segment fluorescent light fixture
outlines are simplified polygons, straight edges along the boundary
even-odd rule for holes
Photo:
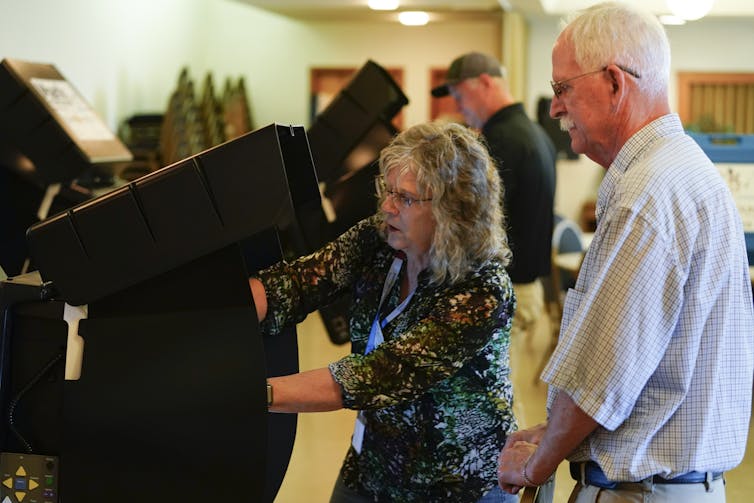
[[[368,3],[369,8],[373,10],[396,10],[399,6],[399,0],[369,0]]]
[[[689,20],[696,20],[701,18],[708,14],[714,4],[714,0],[667,0],[667,4],[672,14],[682,19]]]
[[[429,21],[429,15],[427,12],[419,11],[405,11],[400,13],[399,14],[399,20],[401,24],[408,26],[421,26],[426,25]]]
[[[677,25],[675,26],[683,25],[687,22],[683,19],[674,15],[660,15],[659,18],[660,22],[664,25]]]

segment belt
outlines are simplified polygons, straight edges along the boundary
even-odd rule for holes
[[[706,486],[712,481],[720,479],[724,474],[721,472],[703,472],[691,471],[672,478],[664,478],[658,475],[654,475],[639,481],[616,481],[608,479],[598,464],[592,461],[577,463],[570,463],[570,473],[574,480],[581,482],[586,485],[590,485],[608,489],[616,489],[625,484],[635,484],[650,481],[655,484],[686,484],[705,483]],[[583,467],[583,481],[582,478],[582,465]]]

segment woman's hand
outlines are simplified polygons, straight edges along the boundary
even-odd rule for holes
[[[547,423],[542,423],[531,428],[523,430],[518,430],[507,437],[504,449],[517,442],[522,441],[537,445],[539,445],[546,431]]]

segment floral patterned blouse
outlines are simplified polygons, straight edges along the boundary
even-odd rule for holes
[[[344,407],[364,411],[367,424],[360,455],[351,446],[340,473],[346,486],[376,501],[405,502],[474,502],[496,485],[497,457],[507,435],[517,427],[512,412],[512,389],[509,372],[509,333],[515,302],[510,280],[502,264],[494,260],[484,264],[457,284],[431,285],[427,271],[420,274],[418,287],[405,310],[383,328],[384,342],[366,356],[364,352],[387,274],[396,253],[381,237],[375,216],[362,221],[319,251],[290,263],[281,262],[259,273],[268,295],[268,313],[261,327],[267,335],[303,320],[307,314],[326,304],[345,290],[353,292],[350,313],[351,355],[329,365],[332,376],[342,388]],[[386,314],[399,304],[399,280],[385,299]]]

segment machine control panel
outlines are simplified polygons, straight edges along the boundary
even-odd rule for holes
[[[58,461],[57,457],[29,454],[7,453],[0,453],[0,503],[58,503]]]

